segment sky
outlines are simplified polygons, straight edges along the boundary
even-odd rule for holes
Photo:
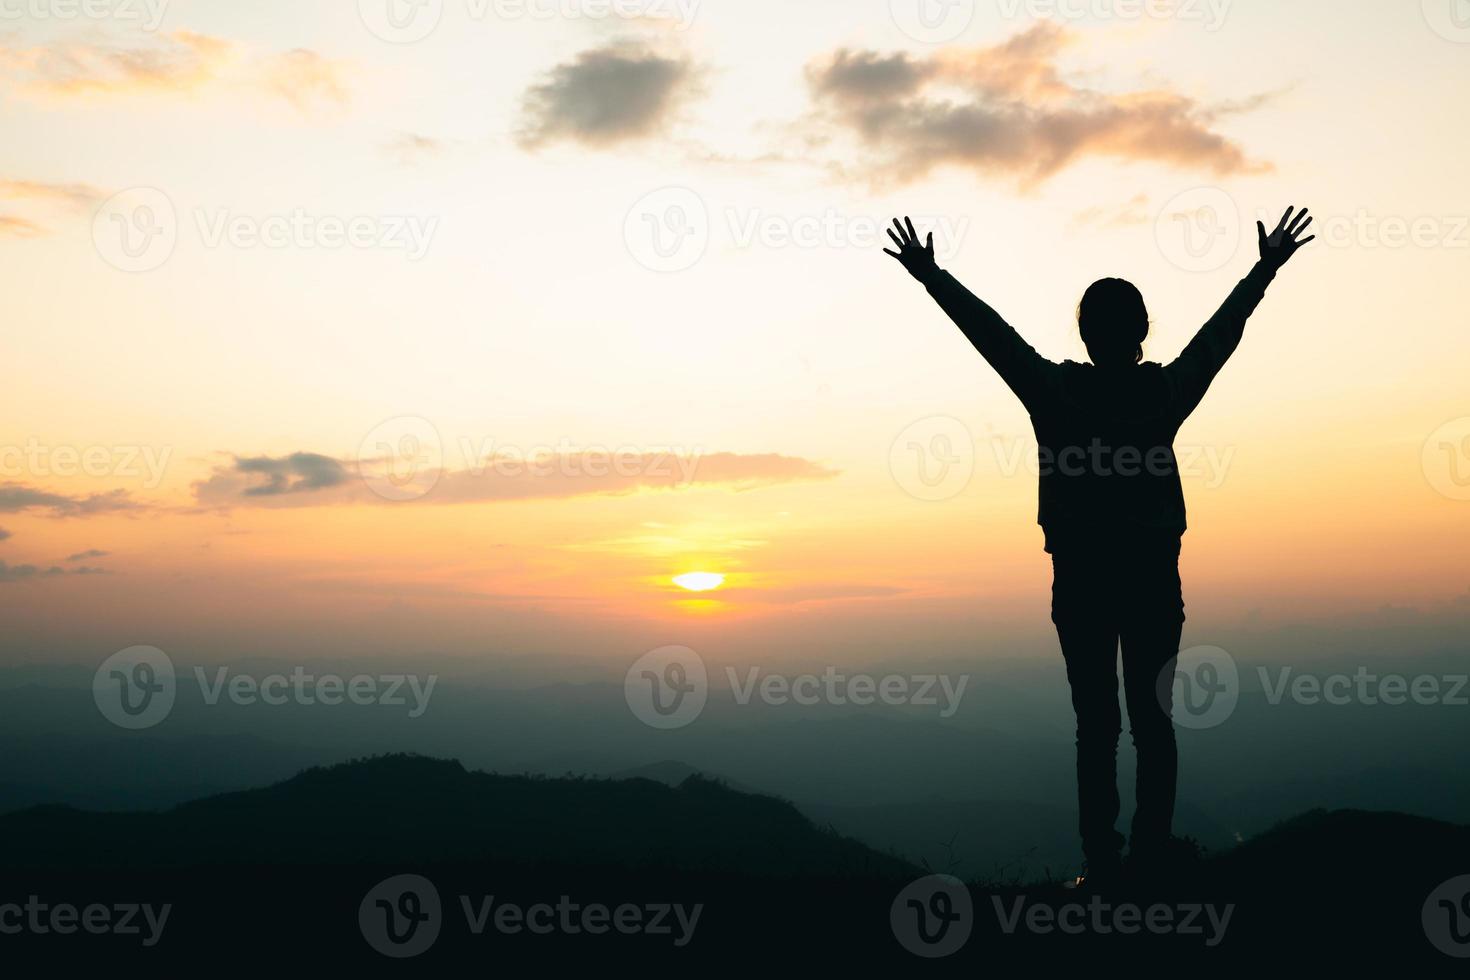
[[[1470,151],[1460,97],[1470,79],[1470,12],[1446,3],[953,0],[441,0],[305,4],[288,0],[6,0],[0,3],[0,275],[5,285],[6,396],[0,424],[0,659],[11,662],[93,660],[138,643],[205,660],[251,652],[340,656],[431,651],[468,659],[530,654],[630,659],[660,643],[747,645],[749,657],[879,648],[888,657],[962,651],[994,656],[1047,648],[1049,568],[1035,520],[1035,449],[1025,412],[919,287],[883,254],[882,225],[900,213],[935,235],[941,261],[1051,359],[1084,359],[1074,308],[1088,282],[1116,274],[1141,286],[1153,321],[1146,357],[1169,361],[1253,264],[1253,220],[1309,205],[1319,237],[1273,283],[1236,354],[1178,438],[1190,518],[1183,559],[1190,642],[1224,644],[1243,623],[1309,625],[1399,608],[1460,630],[1470,605],[1470,407],[1463,370],[1470,352],[1470,207],[1462,189]]]

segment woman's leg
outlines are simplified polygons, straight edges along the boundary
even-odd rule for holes
[[[1115,829],[1120,806],[1116,775],[1117,745],[1122,726],[1118,695],[1117,656],[1119,635],[1104,597],[1106,585],[1096,564],[1054,556],[1053,617],[1064,656],[1076,720],[1076,766],[1078,786],[1079,827],[1090,873],[1113,870],[1117,865],[1124,838]]]
[[[1136,612],[1124,625],[1121,636],[1125,694],[1133,743],[1137,754],[1136,809],[1132,826],[1131,852],[1142,858],[1161,852],[1171,837],[1177,785],[1177,750],[1172,715],[1173,666],[1177,658],[1184,619],[1177,551],[1163,553],[1140,564],[1136,581],[1138,589]]]

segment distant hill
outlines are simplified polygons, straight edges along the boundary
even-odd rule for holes
[[[1118,961],[1172,971],[1325,970],[1385,963],[1422,977],[1465,965],[1431,946],[1420,914],[1431,891],[1456,875],[1470,874],[1470,828],[1394,813],[1314,810],[1180,872],[1176,886],[1095,897],[1044,883],[1016,887],[972,881],[943,905],[910,893],[931,872],[823,828],[780,799],[742,792],[693,772],[672,786],[654,779],[540,778],[468,771],[457,761],[394,755],[309,770],[265,788],[217,795],[156,812],[90,812],[62,806],[35,807],[0,817],[0,924],[8,907],[169,908],[153,947],[122,935],[28,929],[0,936],[6,961],[164,964],[373,970],[392,964],[368,938],[373,922],[433,921],[435,934],[415,966],[548,969],[552,964],[726,970],[812,968],[906,973],[920,963],[899,938],[915,915],[962,916],[968,933],[945,963],[950,969],[1054,972]],[[491,910],[521,909],[682,910],[686,942],[648,928],[631,932],[487,927]],[[1094,906],[1138,908],[1135,924],[1159,909],[1201,924],[1205,908],[1220,916],[1219,935],[1099,928]],[[1084,926],[1076,933],[1055,927],[1068,908]],[[650,770],[669,779],[679,775],[677,763]]]
[[[769,874],[908,874],[915,866],[818,827],[785,801],[734,790],[707,778],[692,775],[673,787],[648,779],[543,778],[469,772],[457,761],[395,755],[307,770],[272,787],[213,796],[157,813],[98,813],[57,806],[36,807],[0,817],[0,868],[177,868],[262,862],[301,864],[473,861],[525,864],[568,864],[580,867],[649,867]],[[115,846],[120,831],[130,843],[124,848]]]
[[[659,762],[617,771],[609,774],[607,778],[618,780],[639,778],[653,780],[669,786],[678,786],[691,777],[711,779],[739,792],[756,795],[759,791],[718,774],[710,773],[676,760],[665,760]]]

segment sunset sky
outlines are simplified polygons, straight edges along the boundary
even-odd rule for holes
[[[630,659],[652,645],[747,637],[797,652],[862,636],[889,649],[1001,653],[1046,645],[1049,570],[1035,518],[1034,445],[1025,412],[924,293],[882,251],[881,225],[898,213],[935,232],[942,262],[1048,357],[1083,359],[1074,308],[1088,282],[1116,274],[1140,285],[1154,322],[1147,358],[1170,361],[1254,262],[1254,219],[1309,205],[1319,238],[1282,273],[1179,443],[1191,520],[1183,560],[1193,642],[1216,642],[1238,622],[1313,623],[1389,607],[1463,619],[1470,597],[1470,138],[1464,124],[1470,38],[1445,4],[1251,0],[1157,4],[1175,16],[1124,15],[1130,4],[958,2],[948,23],[916,21],[903,0],[697,0],[619,3],[442,1],[389,21],[380,2],[138,0],[105,17],[61,17],[65,3],[11,4],[0,24],[0,262],[4,265],[6,397],[0,419],[0,659],[89,661],[138,643],[205,660],[240,653],[557,653]]]

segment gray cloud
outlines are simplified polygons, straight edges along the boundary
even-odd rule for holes
[[[901,52],[886,56],[870,51],[852,51],[845,49],[837,51],[826,64],[808,68],[808,81],[815,96],[850,105],[857,105],[870,102],[883,103],[915,94],[935,71],[933,66]]]
[[[34,488],[21,484],[8,483],[0,485],[0,512],[14,513],[29,510],[48,510],[52,516],[81,516],[143,509],[143,505],[132,500],[128,492],[124,490],[116,490],[84,496],[72,496]]]
[[[639,44],[620,42],[582,52],[573,60],[555,67],[525,94],[520,143],[530,149],[562,139],[599,147],[661,134],[687,99],[699,92],[699,70],[686,58],[662,55]]]
[[[47,569],[42,569],[34,564],[10,565],[0,560],[0,584],[31,580],[37,578],[64,574],[64,570],[57,566],[53,566]]]
[[[88,549],[83,551],[75,553],[66,557],[65,561],[73,562],[105,557],[109,556],[109,552],[96,549]]]
[[[811,460],[774,454],[713,453],[694,456],[654,452],[586,452],[486,459],[472,468],[418,474],[430,488],[418,500],[426,504],[449,504],[627,494],[645,490],[669,490],[705,487],[741,491],[781,484],[834,478],[839,472]],[[380,478],[395,467],[392,460],[370,459],[343,461],[311,453],[298,453],[285,457],[238,458],[193,485],[196,501],[203,507],[222,508],[237,506],[288,507],[384,503],[363,477]]]
[[[265,476],[265,482],[254,484],[244,489],[244,496],[271,496],[302,493],[333,487],[346,482],[350,474],[343,464],[329,457],[312,453],[298,452],[282,458],[260,457],[240,458],[235,461],[235,469],[238,473]]]
[[[1083,159],[1099,157],[1153,163],[1223,175],[1270,169],[1248,159],[1240,147],[1213,128],[1223,116],[1259,107],[1264,97],[1211,106],[1163,88],[1120,93],[1088,90],[1065,80],[1055,61],[1071,37],[1064,27],[1045,21],[997,46],[975,50],[945,50],[926,56],[842,50],[808,67],[807,78],[818,122],[852,135],[871,157],[866,172],[903,183],[921,178],[940,166],[954,166],[1035,185]]]
[[[5,584],[72,575],[90,575],[109,574],[106,569],[89,566],[82,566],[69,571],[60,566],[53,565],[45,568],[32,564],[10,565],[0,560],[0,584]]]
[[[0,541],[6,540],[13,536],[12,532],[9,531],[3,528],[0,528]]]

